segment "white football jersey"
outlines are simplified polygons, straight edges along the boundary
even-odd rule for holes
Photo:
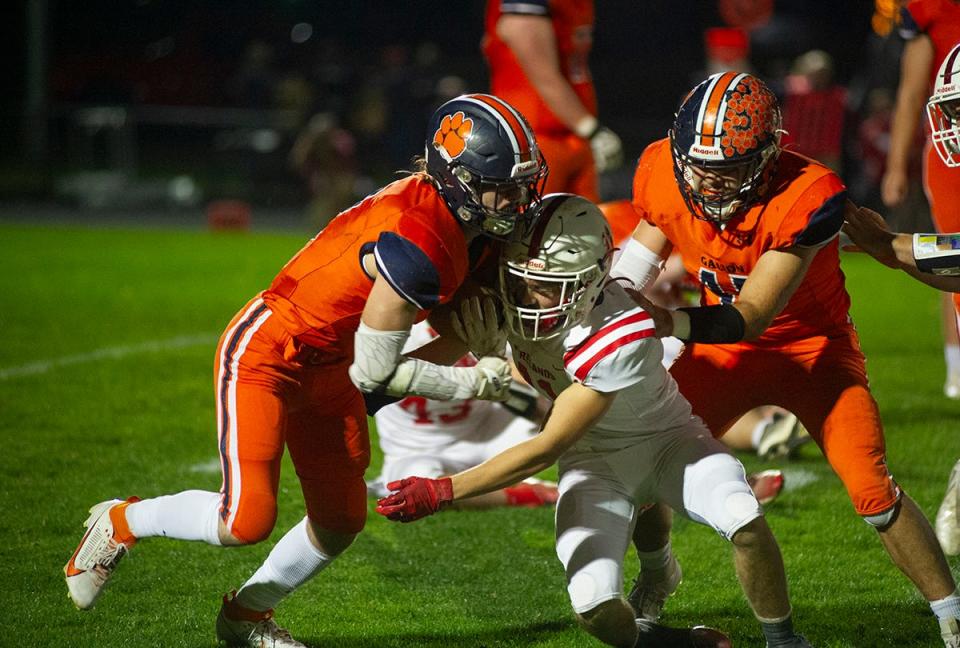
[[[381,408],[375,416],[380,444],[386,454],[401,454],[409,452],[434,450],[471,436],[484,422],[493,407],[493,402],[480,400],[461,400],[439,401],[417,396],[409,396],[396,403]],[[406,353],[426,344],[436,337],[436,333],[424,321],[411,328],[411,334],[403,350]],[[472,356],[468,355],[457,362],[457,366],[471,366],[477,363]]]
[[[575,381],[600,392],[620,392],[609,410],[576,445],[583,447],[609,448],[622,446],[625,438],[659,432],[689,423],[692,413],[689,403],[679,392],[677,385],[662,364],[663,345],[654,335],[654,324],[648,313],[635,304],[618,283],[610,282],[603,290],[601,299],[583,323],[565,334],[550,340],[534,342],[509,337],[514,360],[523,377],[542,394],[552,400]]]

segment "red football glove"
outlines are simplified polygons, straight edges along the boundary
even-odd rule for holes
[[[452,482],[450,478],[433,479],[418,477],[409,477],[402,480],[388,483],[387,488],[395,492],[377,501],[376,512],[394,521],[411,522],[433,514],[453,501]]]

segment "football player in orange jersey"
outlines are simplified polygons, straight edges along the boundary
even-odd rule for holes
[[[594,21],[594,0],[487,0],[483,49],[491,73],[491,92],[512,104],[529,120],[551,170],[545,193],[568,192],[585,196],[594,202],[598,200],[597,173],[616,168],[622,163],[622,145],[618,136],[598,122],[595,90],[588,65]]]
[[[287,263],[268,288],[248,303],[228,326],[217,349],[214,379],[223,485],[219,493],[195,490],[144,500],[109,500],[92,507],[85,535],[64,569],[70,597],[81,610],[91,608],[115,566],[138,539],[154,536],[203,541],[215,545],[243,545],[265,541],[275,525],[280,461],[286,444],[300,481],[306,507],[306,517],[282,537],[257,572],[231,597],[225,596],[216,624],[218,638],[232,646],[302,647],[272,620],[273,609],[283,598],[329,564],[350,545],[366,521],[366,490],[363,477],[370,455],[364,395],[420,395],[436,399],[469,398],[504,399],[511,371],[503,358],[484,357],[474,367],[451,367],[400,354],[411,326],[437,305],[448,302],[483,255],[488,238],[508,236],[539,199],[547,170],[531,130],[517,110],[498,98],[474,93],[449,100],[434,113],[428,131],[424,169],[392,183],[341,214]],[[454,357],[437,354],[433,359],[452,364],[463,352],[458,340]]]
[[[910,0],[901,10],[900,34],[907,40],[901,57],[901,73],[890,135],[890,142],[881,189],[882,200],[889,208],[902,204],[907,195],[909,164],[918,123],[922,118],[924,105],[930,95],[938,69],[946,60],[951,50],[960,40],[960,0]],[[937,154],[931,141],[928,137],[922,161],[924,189],[928,199],[933,223],[939,232],[960,232],[960,183],[956,178],[956,171],[949,168]],[[960,344],[957,333],[958,314],[960,310],[960,295],[944,295],[942,321],[945,345],[946,378],[943,391],[948,398],[960,399]]]
[[[671,370],[682,392],[713,433],[720,436],[745,412],[760,405],[775,404],[797,414],[842,481],[858,514],[875,528],[892,559],[922,593],[941,622],[956,616],[958,600],[954,580],[930,524],[888,471],[879,412],[868,386],[862,352],[848,312],[849,302],[839,265],[837,235],[842,224],[847,192],[838,177],[825,166],[780,147],[781,121],[776,97],[757,77],[728,71],[710,77],[686,95],[668,137],[651,144],[642,155],[635,174],[633,204],[643,218],[613,272],[641,289],[655,278],[664,259],[674,250],[681,254],[686,269],[701,280],[701,307],[669,310],[657,307],[637,293],[637,299],[654,316],[658,336],[675,335],[688,343]],[[650,534],[653,528],[669,529],[669,512],[660,508],[640,519],[634,539],[639,551],[652,551],[651,539],[666,548],[670,536]],[[791,645],[779,639],[791,626],[791,617],[762,619],[769,646]],[[638,577],[638,596],[658,588],[656,578]]]

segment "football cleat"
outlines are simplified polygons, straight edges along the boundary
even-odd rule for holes
[[[772,469],[757,473],[753,473],[747,476],[747,480],[757,499],[760,504],[764,505],[768,504],[777,498],[784,486],[784,475],[780,470]]]
[[[295,640],[286,629],[280,628],[273,619],[273,610],[262,612],[246,609],[236,602],[236,591],[229,595],[224,594],[222,605],[216,621],[216,633],[218,641],[230,648],[308,648],[305,644]]]
[[[782,414],[774,414],[773,420],[764,427],[757,448],[757,454],[761,459],[768,460],[779,458],[790,458],[799,446],[811,440],[809,433],[796,416],[790,413]]]
[[[636,622],[639,633],[634,648],[732,648],[732,643],[726,635],[718,630],[705,626],[698,626],[691,628],[673,628],[638,618]]]
[[[117,499],[102,502],[92,507],[84,524],[87,530],[74,553],[64,568],[65,577],[69,595],[78,609],[85,610],[93,606],[117,564],[135,543],[136,539],[130,532],[124,516],[124,509],[131,503],[140,499],[133,497],[125,501]]]
[[[941,637],[944,643],[945,648],[960,648],[960,622],[957,618],[939,619],[939,624],[941,632]]]
[[[960,461],[957,461],[952,470],[949,478],[946,493],[936,515],[935,528],[936,535],[945,555],[954,556],[960,554]]]
[[[682,580],[682,571],[680,565],[675,556],[671,554],[669,562],[663,569],[655,570],[641,570],[627,598],[638,620],[654,622],[659,619],[667,599],[675,592]]]

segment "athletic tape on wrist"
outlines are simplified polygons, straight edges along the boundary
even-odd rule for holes
[[[915,233],[913,237],[913,255],[918,269],[923,272],[932,274],[953,276],[960,275],[960,233],[942,234]]]

